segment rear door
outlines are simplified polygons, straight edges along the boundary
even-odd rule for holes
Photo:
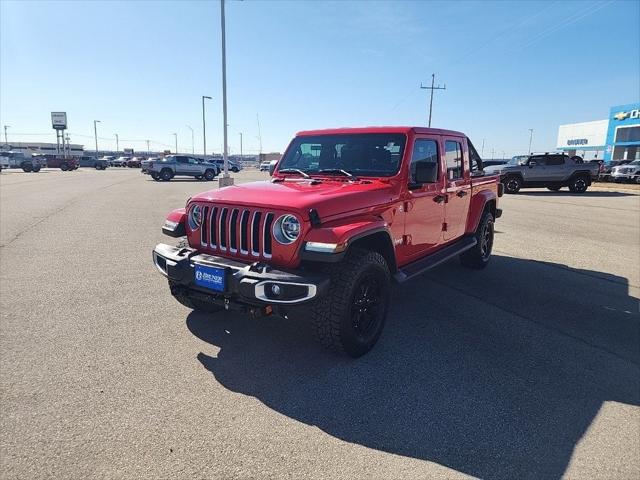
[[[465,140],[459,137],[443,137],[446,171],[445,190],[447,198],[445,205],[445,217],[443,229],[444,240],[451,240],[462,236],[465,230],[471,195],[471,181],[469,171],[469,158]]]
[[[559,154],[550,154],[546,156],[546,160],[545,175],[547,181],[556,181],[558,182],[564,180],[567,175],[568,170],[567,167],[569,166],[564,163],[569,159],[565,155]]]
[[[175,174],[186,175],[190,174],[189,170],[189,166],[188,157],[180,156],[176,156],[174,157],[175,165]]]
[[[445,201],[443,168],[441,148],[438,136],[421,136],[415,138],[411,155],[408,184],[408,196],[403,204],[406,211],[405,216],[405,242],[397,248],[403,250],[401,256],[410,261],[427,253],[442,243],[442,227],[444,219],[444,211]],[[437,164],[437,173],[435,182],[416,185],[414,176],[417,162],[425,162]]]

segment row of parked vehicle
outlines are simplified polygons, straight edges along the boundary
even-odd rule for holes
[[[42,168],[59,168],[64,171],[71,171],[76,170],[79,166],[79,160],[75,157],[66,157],[62,155],[42,154],[38,154],[31,156],[19,151],[0,151],[0,170],[14,168],[21,169],[25,172],[38,172]]]
[[[177,176],[181,176],[192,177],[199,180],[204,180],[211,181],[223,171],[224,167],[224,161],[220,159],[205,160],[197,157],[182,155],[169,155],[161,158],[148,159],[142,162],[141,168],[143,173],[148,174],[156,181],[168,181]],[[229,162],[228,167],[232,172],[237,172],[243,169],[241,165],[234,162]]]

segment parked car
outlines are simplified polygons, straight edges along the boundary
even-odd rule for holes
[[[89,167],[94,168],[97,170],[105,170],[108,166],[108,161],[103,158],[98,158],[91,156],[83,156],[79,158],[79,167]]]
[[[544,153],[542,154],[534,154],[523,157],[515,157],[502,167],[496,167],[495,174],[499,174],[502,182],[507,193],[516,193],[522,188],[528,188],[545,187],[553,192],[567,186],[572,193],[584,193],[599,174],[599,165],[592,163],[584,163],[581,157],[571,157],[562,153]]]
[[[144,157],[131,157],[133,158],[128,159],[126,163],[126,166],[130,168],[141,168],[141,164],[144,159]]]
[[[198,179],[212,180],[218,175],[218,169],[216,165],[212,163],[201,161],[193,157],[180,155],[170,155],[159,161],[154,161],[149,164],[148,171],[154,180],[159,181],[168,181],[177,176],[189,176]]]
[[[77,157],[66,157],[61,154],[34,154],[32,158],[38,158],[42,166],[45,166],[49,168],[59,168],[63,171],[71,171],[79,169],[79,161]]]
[[[612,167],[611,177],[614,181],[619,182],[623,182],[627,181],[629,182],[640,183],[640,160],[635,160],[628,163]]]
[[[230,160],[228,158],[228,167],[229,171],[236,173],[240,171],[243,168],[241,164]],[[222,172],[224,171],[224,160],[219,158],[214,159],[210,160],[210,163],[214,163],[219,167],[219,171]]]
[[[172,237],[186,237],[188,246],[157,245],[152,254],[157,269],[168,278],[170,291],[177,301],[191,309],[210,313],[233,308],[257,317],[273,313],[310,321],[321,344],[356,358],[370,350],[380,337],[391,302],[391,280],[402,283],[458,255],[464,267],[483,269],[489,262],[494,239],[494,222],[501,214],[497,201],[503,189],[496,176],[483,175],[481,160],[469,139],[460,132],[416,127],[319,130],[298,133],[275,168],[271,181],[254,182],[214,190],[190,197],[185,207],[169,213],[162,231]]]
[[[159,157],[148,157],[150,158],[143,159],[141,162],[141,169],[142,173],[148,173],[150,164],[156,161],[160,161],[162,159]]]
[[[19,168],[26,172],[37,172],[41,169],[42,165],[38,158],[34,158],[22,152],[16,151],[0,151],[0,171],[3,169]]]
[[[270,161],[264,161],[260,163],[259,170],[262,171],[269,171]]]
[[[604,163],[603,170],[602,170],[600,178],[604,180],[612,180],[611,176],[613,168],[617,166],[625,165],[631,162],[631,160],[614,160],[616,161],[611,161],[607,163]]]
[[[124,156],[120,156],[111,160],[110,165],[114,167],[126,167],[129,160],[129,157]]]

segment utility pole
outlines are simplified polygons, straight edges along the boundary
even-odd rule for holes
[[[11,127],[8,125],[4,125],[4,129],[5,145],[8,146],[7,133],[7,129]]]
[[[532,149],[531,151],[532,143],[533,129],[529,129],[530,134],[529,149],[529,154],[530,156]]]
[[[70,148],[70,138],[68,134],[66,136],[66,143],[67,149],[65,153],[65,158],[67,158],[71,155]],[[63,150],[64,152],[64,147]]]
[[[431,91],[430,94],[429,115],[428,126],[430,129],[431,125],[432,116],[433,94],[434,90],[446,90],[446,83],[443,87],[439,85],[435,86],[435,74],[432,74],[432,82],[431,86],[424,86],[421,82],[420,89],[427,89]]]
[[[259,147],[259,153],[262,154],[262,142],[261,131],[259,115],[258,113],[256,114],[257,122],[258,133]]]
[[[146,140],[147,148],[147,157],[150,153],[150,141],[148,140]]]
[[[222,86],[223,122],[223,151],[224,171],[223,178],[219,180],[219,186],[222,187],[228,186],[233,184],[233,180],[230,179],[228,165],[228,132],[227,109],[226,80],[226,44],[225,21],[225,0],[220,0],[221,28],[221,45],[222,53],[221,57],[222,61]]]
[[[116,152],[119,152],[119,138],[117,132],[115,135],[114,133],[116,140]]]
[[[212,99],[212,97],[208,96],[202,96],[202,112],[203,134],[203,152],[205,162],[206,160],[206,129],[205,110],[205,99]]]
[[[504,162],[505,158],[505,154],[506,155],[505,151],[501,152],[503,153],[502,159]]]
[[[192,154],[196,153],[195,152],[194,147],[194,131],[192,127],[188,125],[185,125],[191,130],[192,142]]]
[[[240,140],[240,157],[242,163],[243,157],[243,133],[241,132],[239,132]]]
[[[179,153],[178,152],[178,148],[177,133],[173,133],[173,134],[175,138],[175,154]]]
[[[101,123],[100,120],[94,120],[94,130],[95,144],[96,158],[98,158],[98,148],[97,129],[97,123]]]
[[[481,158],[483,157],[483,153],[485,144],[485,140],[483,137],[482,141],[481,154]]]
[[[495,158],[495,149],[492,148],[492,153],[491,160],[494,160]]]

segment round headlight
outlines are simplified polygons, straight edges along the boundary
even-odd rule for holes
[[[300,234],[300,223],[295,216],[287,214],[279,217],[273,226],[273,235],[278,242],[282,244],[290,244],[297,240]]]
[[[189,226],[191,230],[196,230],[201,225],[202,219],[202,209],[200,205],[195,205],[190,210],[188,219],[189,221]]]

